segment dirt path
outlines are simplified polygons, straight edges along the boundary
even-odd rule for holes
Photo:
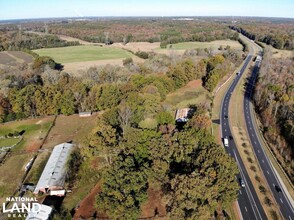
[[[96,208],[94,206],[95,202],[95,198],[98,193],[101,192],[101,184],[100,182],[96,184],[96,185],[86,197],[82,200],[73,217],[73,218],[77,220],[82,218],[83,219],[87,219],[92,217],[95,215],[97,216],[96,212]]]

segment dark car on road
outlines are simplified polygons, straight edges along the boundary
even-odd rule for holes
[[[275,188],[278,193],[282,192],[281,188],[279,186],[275,185]]]

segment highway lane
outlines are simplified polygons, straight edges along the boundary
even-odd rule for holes
[[[229,141],[229,147],[225,147],[226,152],[232,156],[236,160],[240,173],[236,178],[240,184],[240,178],[242,178],[245,184],[245,187],[240,187],[238,198],[238,202],[242,216],[244,220],[263,220],[267,219],[267,218],[259,200],[243,163],[236,147],[236,145],[232,137],[232,133],[230,129],[228,117],[229,105],[230,100],[232,93],[245,70],[252,58],[252,55],[248,55],[242,68],[239,74],[235,76],[235,78],[225,95],[222,102],[220,116],[220,121],[222,137],[228,137]]]
[[[294,211],[292,205],[288,199],[276,175],[274,171],[271,163],[265,153],[261,144],[262,143],[259,139],[257,132],[256,124],[253,118],[253,113],[254,114],[251,101],[254,85],[257,77],[260,61],[256,61],[255,68],[254,66],[253,72],[247,84],[246,88],[245,97],[243,105],[244,109],[244,113],[247,129],[251,144],[253,147],[254,151],[267,182],[270,189],[271,190],[276,201],[279,206],[281,214],[283,215],[284,219],[290,220],[294,220]]]

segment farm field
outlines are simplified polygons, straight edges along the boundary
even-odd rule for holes
[[[27,63],[31,63],[33,61],[33,57],[30,55],[20,51],[3,51],[5,52],[0,52],[0,67],[3,66],[13,66],[19,64]]]
[[[65,116],[62,115],[58,116],[55,122],[55,125],[51,130],[44,144],[43,148],[46,149],[51,149],[56,145],[64,142],[73,141],[79,143],[81,143],[87,136],[95,126],[96,124],[96,115],[91,115],[93,116],[89,117],[82,118],[77,115]]]
[[[79,62],[90,61],[101,60],[120,59],[124,58],[133,57],[131,53],[119,48],[112,47],[108,46],[102,46],[104,47],[99,46],[89,45],[82,45],[80,46],[61,47],[57,48],[42,49],[34,50],[34,52],[35,52],[41,56],[49,56],[53,58],[56,62],[64,64],[68,63]]]
[[[0,124],[0,136],[8,135],[6,134],[10,133],[19,132],[23,131],[23,140],[12,149],[10,154],[6,158],[4,163],[0,167],[0,202],[2,202],[2,198],[12,195],[19,185],[25,172],[25,166],[34,155],[41,145],[53,121],[54,117],[45,117],[47,118],[30,119],[19,121],[10,122],[5,124]],[[8,145],[4,142],[9,142],[13,139],[3,139],[1,145]],[[17,137],[14,141],[18,141]]]
[[[9,157],[1,167],[0,165],[0,201],[2,204],[3,200],[4,202],[6,197],[11,196],[18,187],[21,182],[23,176],[25,172],[25,166],[33,156],[35,154],[33,153],[26,153],[24,154],[14,155]]]
[[[16,131],[20,132],[24,130],[23,139],[12,151],[5,161],[0,167],[0,199],[12,195],[19,185],[25,172],[25,166],[34,155],[41,145],[50,127],[54,120],[54,117],[47,117],[43,118],[31,119],[26,120],[11,122],[1,125],[0,126],[0,137]],[[96,123],[94,119],[96,116],[85,118],[81,118],[77,115],[73,115],[71,116],[58,116],[55,122],[55,126],[52,128],[44,145],[44,151],[40,152],[26,180],[27,181],[37,183],[38,180],[53,147],[58,144],[67,141],[71,140],[81,144],[85,137],[89,134]],[[2,139],[6,141],[0,144],[4,145],[12,139]],[[15,172],[11,172],[12,169]],[[9,175],[5,174],[9,173]]]
[[[15,131],[19,132],[23,131],[23,139],[14,149],[13,147],[13,152],[15,152],[20,151],[19,150],[28,152],[36,150],[40,147],[46,135],[48,130],[53,122],[54,118],[55,117],[46,117],[46,118],[39,119],[41,118],[30,119],[18,121],[10,122],[3,124],[0,125],[0,136],[3,136],[8,134],[9,133],[14,133]]]
[[[135,52],[142,51],[151,52],[157,49],[160,49],[160,42],[148,43],[150,42],[130,42],[125,45],[124,45],[121,43],[115,43],[111,46],[116,47],[123,48],[131,51],[135,53]]]
[[[190,82],[187,85],[182,88],[179,89],[172,93],[167,95],[167,97],[165,101],[165,103],[169,104],[175,107],[176,108],[183,108],[188,107],[189,104],[198,104],[204,102],[209,94],[209,92],[202,87],[202,81],[200,80],[194,80]]]
[[[225,47],[228,45],[229,46],[234,49],[238,49],[242,50],[242,46],[239,42],[230,40],[217,40],[219,41],[205,42],[185,42],[174,44],[171,45],[172,44],[167,45],[167,48],[171,48],[169,47],[171,46],[172,49],[179,50],[194,49],[201,48],[199,49],[209,48],[218,49],[220,46]]]

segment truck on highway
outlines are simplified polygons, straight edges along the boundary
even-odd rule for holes
[[[228,141],[228,137],[226,137],[228,136],[224,137],[223,142],[224,140],[224,145],[225,147],[229,147]]]

